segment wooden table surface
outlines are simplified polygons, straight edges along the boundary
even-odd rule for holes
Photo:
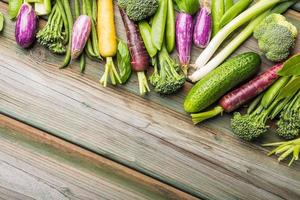
[[[64,57],[54,55],[36,43],[32,49],[24,50],[17,46],[14,37],[14,23],[7,18],[7,1],[0,0],[0,11],[5,14],[6,22],[4,31],[0,35],[0,186],[0,199],[197,199],[300,199],[300,163],[296,162],[289,168],[286,162],[278,163],[275,156],[267,158],[266,154],[270,149],[261,147],[262,143],[280,140],[272,131],[255,143],[244,142],[233,135],[230,128],[230,115],[225,115],[208,121],[198,126],[194,126],[182,107],[183,98],[191,87],[189,82],[178,94],[163,97],[153,92],[143,97],[139,97],[137,79],[135,74],[125,86],[103,88],[99,83],[99,79],[103,72],[103,63],[88,61],[85,74],[79,74],[79,66],[77,62],[72,63],[70,68],[63,70],[57,69]],[[258,51],[256,40],[250,39],[237,52]],[[300,29],[300,14],[290,10],[287,14],[289,20]],[[116,23],[119,37],[124,39],[124,30],[119,14],[116,9]],[[201,51],[193,48],[192,63]],[[262,70],[273,64],[263,59]],[[298,38],[295,52],[300,50],[300,38]]]

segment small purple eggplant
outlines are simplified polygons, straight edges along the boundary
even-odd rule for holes
[[[28,3],[23,3],[21,7],[17,18],[15,30],[15,36],[17,44],[21,46],[23,48],[27,48],[31,46],[35,39],[35,36],[37,31],[38,23],[38,19],[34,10],[31,5],[27,4]]]
[[[80,15],[75,22],[73,27],[72,38],[72,42],[71,55],[72,59],[76,59],[82,52],[88,39],[90,35],[91,30],[92,22],[90,17],[86,15]]]
[[[179,58],[180,63],[185,74],[187,74],[187,71],[190,60],[191,49],[192,45],[193,33],[193,19],[192,15],[185,13],[179,13],[176,19],[176,46]]]
[[[205,48],[208,44],[210,40],[211,36],[212,28],[212,20],[211,15],[209,11],[206,7],[202,7],[202,8],[198,13],[196,17],[195,22],[194,30],[193,39],[195,46],[196,46],[200,48]]]

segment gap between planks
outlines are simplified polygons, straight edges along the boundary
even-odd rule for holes
[[[37,129],[15,119],[13,119],[2,114],[0,114],[0,128],[7,128],[18,132],[18,134],[20,133],[34,141],[52,146],[52,147],[61,151],[80,158],[97,166],[101,166],[105,168],[110,168],[116,174],[123,177],[135,182],[139,182],[140,184],[150,188],[153,191],[164,194],[169,199],[181,199],[186,200],[190,199],[192,200],[197,198],[175,188],[143,174],[127,167],[96,154],[64,140],[60,138],[56,137],[41,130]]]

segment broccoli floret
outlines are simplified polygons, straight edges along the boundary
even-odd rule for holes
[[[279,121],[277,123],[278,127],[277,130],[277,134],[282,137],[286,139],[292,139],[298,136],[300,132],[300,91],[290,102],[284,109],[281,113]]]
[[[258,44],[260,49],[266,56],[270,60],[276,62],[282,61],[288,57],[290,53],[290,51],[294,46],[297,35],[297,29],[294,25],[287,21],[285,17],[279,14],[271,14],[263,20],[261,24],[254,30],[254,37],[258,40]]]
[[[264,111],[259,114],[255,114],[257,113],[255,112],[251,114],[241,115],[239,112],[235,113],[233,118],[231,121],[231,126],[234,133],[235,134],[239,137],[247,141],[250,141],[255,139],[268,131],[268,127],[266,124],[267,118],[266,111]]]
[[[155,91],[158,93],[163,94],[165,95],[174,93],[184,85],[186,79],[185,76],[181,70],[179,65],[170,57],[165,47],[165,45],[159,53],[159,64],[160,68],[158,68],[158,62],[154,60],[153,64],[154,66],[154,71],[150,78],[149,79],[150,83],[155,87]]]
[[[129,0],[118,0],[118,6],[122,8],[122,9],[126,9],[127,4]]]
[[[118,4],[121,8],[125,9],[126,13],[131,20],[136,21],[140,21],[148,18],[153,15],[157,11],[159,4],[158,0],[119,0],[118,3]]]
[[[66,38],[66,34],[62,31],[63,21],[63,20],[60,14],[57,14],[60,12],[58,8],[57,7],[53,9],[44,28],[39,31],[36,36],[38,43],[46,47],[55,53],[62,54],[66,52],[66,49],[64,43]]]

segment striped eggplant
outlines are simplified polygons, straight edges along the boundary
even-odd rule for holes
[[[202,7],[200,11],[198,13],[195,20],[195,25],[194,30],[193,39],[195,46],[196,46],[200,48],[205,48],[208,44],[210,40],[212,28],[212,20],[210,12],[208,8],[206,7]]]
[[[76,59],[82,52],[88,39],[90,35],[91,31],[92,22],[90,17],[86,15],[80,15],[75,22],[73,27],[72,38],[72,42],[71,55],[72,59]]]
[[[176,46],[179,58],[180,63],[185,74],[187,73],[188,66],[190,61],[190,57],[192,44],[193,34],[193,19],[192,15],[185,13],[179,13],[176,19]]]
[[[38,23],[38,19],[32,6],[26,3],[23,3],[20,9],[17,19],[16,23],[15,32],[16,42],[23,48],[27,48],[31,46],[35,39],[35,36],[37,31]]]

